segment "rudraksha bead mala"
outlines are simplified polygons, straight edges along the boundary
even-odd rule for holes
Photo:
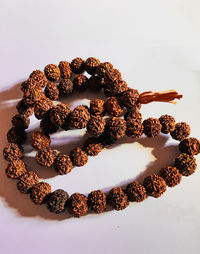
[[[142,121],[142,116],[139,111],[142,105],[155,101],[174,103],[174,99],[183,98],[176,91],[172,90],[161,92],[146,92],[139,94],[138,90],[130,88],[122,78],[120,71],[114,68],[112,64],[108,62],[101,63],[97,58],[90,57],[85,61],[79,56],[70,62],[62,61],[57,65],[49,64],[44,68],[44,72],[36,70],[31,73],[28,79],[21,84],[23,96],[16,106],[18,113],[12,119],[12,127],[7,134],[8,144],[3,151],[3,156],[9,162],[5,174],[10,178],[17,179],[17,187],[20,192],[29,194],[33,202],[39,205],[45,203],[49,211],[57,214],[67,210],[76,218],[85,215],[90,211],[97,213],[103,213],[109,204],[116,210],[123,210],[132,202],[142,202],[149,196],[158,198],[166,191],[167,187],[173,187],[180,183],[183,176],[188,176],[194,173],[197,167],[195,156],[200,153],[200,140],[190,137],[190,126],[184,122],[176,123],[174,118],[169,115],[162,115],[159,119],[151,117]],[[127,185],[125,189],[121,187],[114,187],[107,194],[100,190],[91,191],[88,196],[78,193],[73,193],[70,198],[66,191],[59,189],[51,193],[51,187],[48,183],[40,181],[36,173],[28,170],[23,160],[23,149],[22,145],[26,139],[26,130],[31,122],[29,118],[33,113],[40,122],[41,131],[32,132],[30,143],[37,151],[35,159],[39,165],[46,167],[53,166],[58,174],[63,175],[70,173],[74,167],[84,166],[88,161],[88,156],[97,156],[103,149],[112,145],[119,139],[126,135],[132,138],[139,138],[144,134],[151,139],[161,134],[170,134],[173,139],[180,141],[179,147],[180,153],[173,164],[162,168],[158,174],[152,174],[146,177],[142,183],[135,181]],[[50,147],[51,143],[50,134],[54,133],[60,128],[66,131],[72,128],[81,129],[85,128],[91,136],[84,142],[83,147],[77,147],[72,149],[69,155],[54,150]],[[87,89],[97,92],[103,90],[104,94],[109,97],[105,101],[98,98],[91,101],[89,107],[83,105],[77,106],[72,112],[69,105],[55,102],[63,97],[69,96],[76,91],[83,91]],[[84,75],[85,71],[90,74],[90,78]],[[104,117],[107,113],[111,118]]]

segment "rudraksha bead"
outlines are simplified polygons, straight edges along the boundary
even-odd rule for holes
[[[88,121],[87,128],[88,133],[92,135],[97,137],[101,135],[104,131],[106,123],[106,121],[100,116],[91,116],[90,120]]]
[[[128,89],[128,90],[124,92],[121,96],[121,101],[122,103],[128,110],[131,109],[136,106],[139,98],[139,94],[138,90],[134,89]]]
[[[66,118],[69,114],[70,113],[70,109],[67,104],[60,103],[61,104],[57,104],[55,107],[54,106],[50,112],[50,117],[51,121],[54,125],[61,126],[64,124]]]
[[[72,72],[76,74],[80,74],[84,72],[85,62],[82,58],[78,57],[74,59],[73,59],[71,63],[70,64],[70,65]]]
[[[172,116],[168,115],[162,115],[159,119],[159,120],[161,124],[162,125],[161,130],[162,133],[167,134],[172,131],[174,130],[175,126],[175,120]]]
[[[83,150],[87,153],[87,155],[91,156],[95,156],[99,154],[99,152],[101,152],[102,151],[104,147],[102,142],[100,138],[95,138],[91,137],[87,139],[83,146]]]
[[[61,77],[64,79],[64,78],[69,79],[71,78],[72,72],[71,67],[70,69],[70,64],[66,61],[61,61],[58,66],[60,70]]]
[[[105,102],[103,100],[99,99],[95,99],[91,101],[90,102],[90,106],[89,110],[92,115],[96,115],[96,116],[98,115],[103,116],[105,113]]]
[[[26,166],[24,162],[22,160],[18,159],[17,159],[15,160],[14,160],[10,162],[9,163],[6,169],[6,174],[8,178],[12,178],[14,179],[18,178],[23,175],[23,174],[27,172]]]
[[[26,132],[23,130],[25,129],[13,127],[8,131],[7,135],[7,139],[9,143],[15,143],[19,145],[20,145],[25,142],[26,138]]]
[[[53,103],[51,99],[44,97],[43,97],[38,101],[35,103],[34,108],[34,114],[36,118],[40,120],[41,119],[42,119],[47,112],[48,111],[53,107]]]
[[[60,78],[60,74],[61,76],[60,70],[58,66],[54,64],[50,64],[45,67],[44,72],[48,80],[53,81],[58,81]]]
[[[51,187],[48,183],[44,182],[41,182],[37,184],[32,187],[31,191],[30,196],[32,200],[35,204],[39,205],[45,202],[46,201],[45,199],[47,195],[51,193]]]
[[[160,121],[156,118],[149,118],[143,121],[144,130],[144,134],[148,137],[154,137],[158,136],[161,132],[161,126]]]
[[[125,192],[128,197],[128,200],[134,202],[134,201],[139,202],[140,202],[146,199],[147,196],[146,191],[143,185],[142,185],[138,182],[137,181],[133,181],[133,182],[127,185]]]
[[[36,154],[35,158],[38,164],[44,167],[49,167],[53,164],[55,157],[55,152],[50,148],[45,148],[43,149],[38,151]]]
[[[47,207],[51,213],[52,212],[58,214],[64,211],[66,206],[67,201],[69,196],[67,192],[61,189],[59,189],[49,194],[46,200]]]
[[[137,122],[139,121],[135,121],[132,119],[128,119],[130,120],[126,121],[126,134],[128,137],[135,138],[140,138],[142,136],[144,128],[142,123]]]
[[[78,147],[76,148],[75,148],[70,152],[70,156],[73,164],[75,166],[79,166],[77,167],[84,166],[88,161],[88,157],[87,153],[83,151],[83,150]]]
[[[16,107],[17,110],[19,114],[21,114],[27,117],[31,116],[33,114],[34,110],[34,108],[29,106],[25,103],[24,99],[23,99],[19,101]]]
[[[198,139],[194,138],[187,138],[183,140],[182,140],[179,145],[179,149],[182,153],[186,153],[190,155],[198,155],[200,152],[200,141]]]
[[[129,204],[129,203],[128,199],[126,195],[122,189],[121,187],[113,187],[115,188],[111,189],[109,193],[107,198],[108,202],[112,205],[115,210],[122,210],[126,208]]]
[[[73,166],[70,156],[66,155],[68,154],[59,153],[56,157],[54,163],[54,167],[57,172],[62,175],[67,174],[73,169]]]
[[[107,113],[113,116],[120,116],[122,115],[124,111],[123,112],[123,108],[119,100],[115,97],[111,97],[107,99],[105,103],[105,108]]]
[[[175,165],[179,170],[180,173],[184,176],[189,176],[194,173],[197,167],[196,159],[191,155],[185,154],[187,153],[183,153],[179,155],[175,160]]]
[[[19,147],[18,145],[14,143],[11,143],[7,145],[3,150],[3,154],[4,158],[8,161],[12,161],[14,160],[21,159],[23,156],[23,148]]]
[[[54,82],[49,82],[45,88],[44,92],[47,98],[51,99],[52,100],[58,100],[59,98],[59,90],[57,84],[53,83]]]
[[[143,183],[148,195],[150,195],[156,198],[160,197],[166,190],[166,183],[164,179],[156,174],[152,174],[144,179],[144,183]]]
[[[85,62],[85,69],[88,73],[92,75],[95,74],[97,68],[100,64],[100,62],[97,58],[93,57],[89,57]]]
[[[116,139],[120,139],[121,138],[125,135],[126,129],[126,121],[120,118],[114,117],[113,117],[109,119],[106,124],[105,130],[108,135]]]
[[[88,79],[85,75],[81,74],[80,74],[76,76],[73,81],[74,89],[78,90],[79,91],[85,91],[87,89],[88,85]]]
[[[35,185],[39,183],[39,177],[34,172],[30,171],[25,173],[24,173],[19,179],[17,183],[17,187],[20,192],[25,194],[30,192],[31,188]]]
[[[33,147],[39,150],[41,150],[45,148],[48,148],[50,146],[51,140],[49,136],[44,134],[44,133],[39,131],[35,131],[31,136],[30,143],[32,146]]]
[[[96,213],[101,213],[105,211],[106,207],[106,195],[102,192],[104,191],[98,190],[94,191],[92,191],[88,196],[88,207],[93,211]]]
[[[68,96],[73,93],[74,87],[72,81],[69,79],[62,79],[59,84],[58,86],[60,95],[61,97]]]
[[[75,217],[80,217],[86,215],[88,211],[87,198],[87,197],[82,194],[78,193],[73,193],[69,199],[68,206],[71,214]]]
[[[181,123],[177,123],[175,126],[175,129],[171,132],[170,133],[173,139],[181,141],[182,140],[186,138],[190,135],[190,127],[187,123],[183,122],[179,122]]]
[[[168,166],[166,167],[161,169],[160,171],[160,175],[166,182],[167,186],[172,187],[176,186],[177,185],[181,182],[182,176],[177,168],[172,166]]]
[[[81,105],[82,106],[77,106],[70,115],[69,119],[70,123],[70,126],[74,128],[81,129],[86,127],[88,122],[90,118],[90,114],[88,110],[87,106]]]

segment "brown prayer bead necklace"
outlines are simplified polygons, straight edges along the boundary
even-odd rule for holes
[[[9,178],[17,179],[17,187],[21,193],[28,193],[35,204],[41,204],[46,203],[47,207],[51,212],[58,213],[62,212],[67,208],[73,216],[78,217],[88,214],[88,210],[98,213],[104,212],[108,202],[115,210],[121,210],[127,207],[130,202],[140,202],[146,199],[147,195],[159,198],[166,190],[166,186],[173,187],[180,183],[182,176],[188,176],[194,173],[197,167],[196,160],[193,156],[200,152],[200,142],[195,138],[187,138],[190,134],[190,126],[184,122],[176,123],[172,116],[164,115],[159,118],[148,118],[142,122],[142,116],[139,110],[142,104],[146,104],[154,101],[175,103],[174,99],[183,98],[175,90],[154,93],[150,91],[139,94],[137,90],[129,88],[127,84],[122,78],[121,73],[108,62],[101,63],[98,59],[91,57],[85,61],[81,58],[75,58],[70,64],[66,61],[61,61],[58,66],[54,64],[50,64],[45,67],[44,72],[37,70],[32,72],[29,77],[21,86],[23,98],[17,105],[18,114],[12,118],[12,127],[7,134],[8,144],[3,151],[4,157],[9,163],[5,173]],[[23,154],[22,144],[26,141],[26,130],[31,122],[29,118],[33,113],[40,122],[41,131],[33,131],[30,142],[32,147],[38,150],[35,158],[38,164],[45,167],[53,166],[58,173],[62,175],[69,173],[75,165],[79,167],[86,164],[89,156],[95,156],[105,148],[112,145],[119,139],[126,135],[132,138],[140,138],[143,133],[148,137],[156,137],[161,133],[170,134],[173,139],[180,141],[179,148],[181,153],[175,160],[174,164],[161,169],[159,174],[153,174],[145,178],[143,184],[133,180],[124,190],[120,187],[113,188],[107,195],[100,190],[92,191],[88,196],[78,193],[72,194],[70,198],[66,191],[59,189],[51,193],[51,186],[45,182],[39,182],[39,178],[33,171],[28,171],[25,164],[22,160]],[[82,148],[74,148],[69,155],[57,152],[50,148],[51,140],[49,135],[57,131],[59,127],[66,131],[73,128],[78,129],[87,128],[87,132],[92,136],[87,139]],[[108,100],[95,99],[90,102],[90,107],[83,105],[77,106],[72,112],[67,104],[59,103],[55,105],[54,101],[71,94],[75,91],[85,91],[87,88],[96,92],[103,90]],[[103,118],[106,113],[113,117],[107,119]],[[91,75],[89,79],[84,75],[84,71]],[[124,119],[120,118],[124,113]]]

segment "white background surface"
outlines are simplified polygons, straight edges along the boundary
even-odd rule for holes
[[[165,103],[153,103],[142,107],[143,117],[158,117],[164,113],[172,114],[178,121],[185,121],[190,124],[192,131],[191,136],[199,138],[200,80],[200,24],[199,11],[200,5],[198,0],[138,1],[85,1],[25,1],[1,1],[0,18],[0,122],[1,132],[0,151],[7,144],[6,131],[10,126],[11,117],[16,113],[15,106],[21,95],[18,84],[27,78],[32,70],[43,69],[46,64],[51,63],[57,64],[62,60],[70,61],[77,56],[85,58],[92,56],[98,57],[101,61],[111,61],[122,73],[129,86],[136,88],[141,92],[151,90],[155,91],[175,89],[184,95],[183,99],[176,105]],[[200,178],[199,165],[196,173],[188,178],[184,177],[182,183],[173,189],[168,188],[165,194],[159,199],[149,198],[140,204],[132,204],[122,212],[110,211],[100,215],[88,215],[80,219],[68,218],[67,214],[57,215],[50,214],[44,205],[40,207],[33,204],[28,196],[19,193],[14,182],[6,178],[4,171],[7,163],[0,157],[0,253],[99,253],[177,253],[199,253],[200,243],[199,239],[200,231]],[[56,176],[53,169],[43,169],[37,166],[31,157],[26,159],[28,166],[51,184],[53,189],[62,188],[70,193],[77,192],[86,194],[95,189],[109,190],[115,186],[128,183],[135,179],[143,180],[145,176],[172,162],[178,152],[177,143],[168,136],[161,136],[153,140],[145,138],[135,143],[129,139],[123,139],[114,148],[104,151],[95,158],[90,158],[88,164],[82,168],[76,168],[67,176]],[[80,143],[85,131],[72,131],[65,134],[64,139],[61,135],[54,135],[53,147],[66,152]],[[88,93],[73,98],[69,102],[75,106],[81,102],[88,103],[88,99],[84,98]],[[37,122],[32,119],[31,124],[33,128],[37,127]]]

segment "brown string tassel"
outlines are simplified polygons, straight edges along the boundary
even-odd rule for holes
[[[142,104],[147,104],[155,101],[160,102],[167,102],[176,104],[175,99],[179,99],[180,100],[183,96],[184,95],[180,95],[174,90],[166,90],[168,91],[154,92],[150,91],[142,93],[139,96],[139,102]]]

